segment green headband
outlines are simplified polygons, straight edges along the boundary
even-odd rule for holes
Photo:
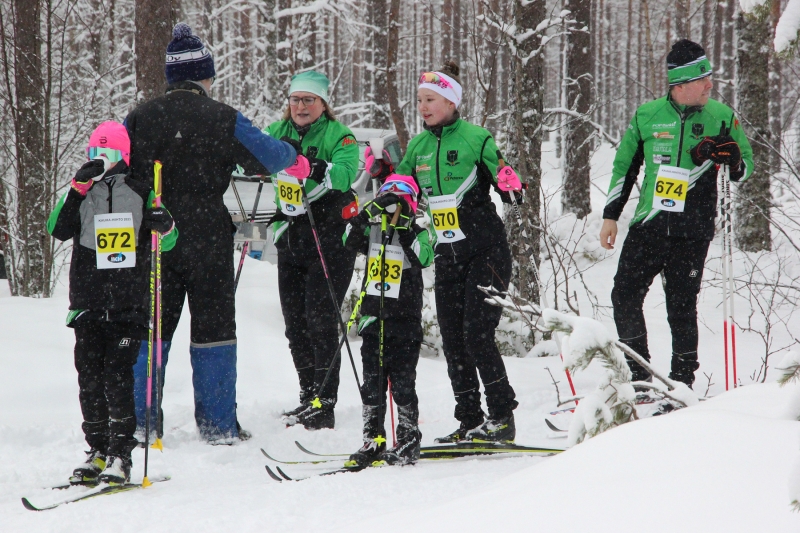
[[[702,56],[689,63],[680,66],[668,64],[668,77],[669,85],[672,86],[694,81],[712,75],[712,70],[711,65],[706,56]]]

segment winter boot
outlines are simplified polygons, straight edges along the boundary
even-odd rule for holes
[[[386,449],[386,440],[384,424],[385,409],[380,406],[376,406],[362,405],[362,416],[364,425],[363,430],[363,445],[359,450],[350,456],[349,460],[345,462],[345,467],[350,468],[364,468],[370,466]]]
[[[297,424],[296,416],[301,412],[307,409],[312,399],[314,398],[315,392],[310,388],[301,387],[300,395],[300,405],[292,410],[284,411],[281,415],[281,419],[287,426],[291,426]]]
[[[130,457],[113,456],[109,456],[108,461],[105,468],[98,477],[99,483],[107,483],[111,485],[119,485],[127,483],[130,481],[132,462]]]
[[[468,431],[481,425],[484,421],[483,415],[481,417],[466,422],[462,421],[459,428],[448,435],[434,439],[434,442],[442,444],[455,443],[464,440]]]
[[[379,461],[389,465],[409,465],[414,464],[420,459],[421,439],[421,433],[418,427],[418,408],[416,404],[405,406],[398,406],[398,412],[397,443],[395,446],[381,454]]]
[[[88,458],[80,465],[74,469],[73,474],[69,480],[71,484],[77,484],[96,483],[98,477],[106,466],[107,459],[106,454],[94,448],[86,452]]]
[[[673,353],[671,364],[671,371],[669,375],[670,379],[681,382],[692,388],[695,379],[694,372],[699,368],[699,364],[697,360],[697,352],[692,352],[679,355]]]
[[[316,407],[313,405],[309,405],[302,411],[295,416],[296,424],[301,424],[308,430],[333,429],[335,424],[334,407],[322,400],[321,407]]]
[[[475,442],[506,443],[513,443],[516,433],[514,418],[513,412],[509,416],[496,419],[488,419],[480,426],[468,431],[465,436],[465,440]]]

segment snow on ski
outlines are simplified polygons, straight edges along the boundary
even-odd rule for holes
[[[53,509],[62,505],[85,500],[98,496],[114,494],[133,490],[143,488],[142,483],[129,483],[121,485],[99,485],[92,488],[91,489],[58,501],[54,503],[42,505],[35,505],[26,497],[21,498],[23,506],[27,509],[33,511],[43,511]],[[151,483],[167,481],[170,477],[151,478]],[[67,488],[60,485],[53,488]]]

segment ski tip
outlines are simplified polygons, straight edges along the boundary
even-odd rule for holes
[[[316,453],[312,452],[304,447],[304,446],[297,441],[295,441],[296,446],[302,451],[305,453],[312,455],[317,455]]]
[[[27,498],[23,497],[21,499],[23,505],[27,510],[34,511],[38,511],[41,510],[37,508],[31,504]]]
[[[152,449],[157,449],[163,452],[163,444],[161,439],[157,437],[155,441],[151,446]]]
[[[279,482],[283,482],[283,479],[273,472],[268,465],[265,465],[265,468],[270,477],[275,480]]]
[[[145,476],[142,481],[141,486],[144,488],[146,488],[152,485],[152,484],[148,477],[146,476]]]
[[[545,418],[545,422],[548,427],[553,431],[558,432],[565,432],[568,430],[561,429],[554,425],[549,419]]]
[[[278,466],[276,466],[276,469],[281,476],[285,479],[288,480],[293,481],[293,479],[289,476]]]

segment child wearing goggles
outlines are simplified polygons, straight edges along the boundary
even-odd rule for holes
[[[413,464],[419,459],[421,439],[418,423],[419,410],[415,386],[416,370],[423,334],[421,325],[423,284],[421,269],[429,266],[433,258],[432,234],[415,223],[419,189],[411,176],[390,175],[379,189],[376,198],[365,205],[360,214],[352,219],[343,237],[346,248],[362,252],[370,258],[369,264],[376,260],[383,237],[380,221],[392,219],[397,209],[401,210],[398,220],[391,230],[392,237],[384,253],[385,270],[369,281],[361,309],[362,316],[358,329],[363,341],[361,350],[364,382],[362,390],[363,443],[346,464],[350,468],[359,469],[375,464]],[[387,450],[385,429],[386,397],[389,380],[392,394],[398,410],[397,443]],[[381,317],[383,317],[383,364],[380,368],[381,338]],[[383,308],[379,287],[384,284]]]

